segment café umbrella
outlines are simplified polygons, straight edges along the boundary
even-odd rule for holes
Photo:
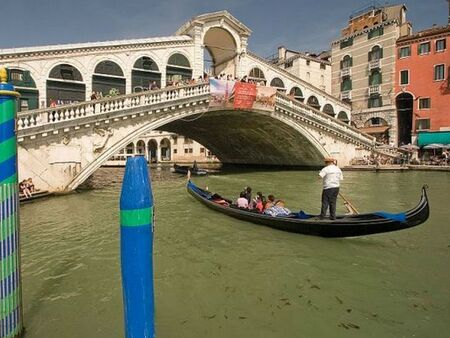
[[[415,145],[408,143],[410,144],[403,145],[399,147],[399,148],[403,150],[412,152],[419,149],[419,147]]]

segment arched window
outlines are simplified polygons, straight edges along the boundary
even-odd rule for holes
[[[170,161],[171,159],[171,144],[169,139],[165,138],[160,141],[161,155],[161,160],[164,161]]]
[[[139,140],[136,144],[136,154],[143,155],[145,155],[145,142],[143,140]]]
[[[119,65],[114,62],[110,61],[101,61],[95,68],[94,73],[92,79],[92,88],[93,92],[100,93],[104,96],[110,96],[122,94],[125,94],[126,88],[126,82],[123,71]]]
[[[298,87],[294,87],[290,90],[289,94],[294,97],[294,99],[298,101],[303,102],[304,100],[303,94],[300,88]]]
[[[283,92],[287,89],[285,89],[283,81],[280,78],[276,77],[275,78],[274,77],[270,83],[271,88],[272,87],[274,87],[278,90],[276,91],[281,91]]]
[[[167,85],[172,85],[177,83],[181,81],[188,81],[192,79],[192,71],[190,63],[188,59],[183,55],[179,53],[175,53],[169,57],[167,64],[166,71],[166,77]]]
[[[47,82],[47,105],[52,106],[82,102],[86,100],[86,91],[82,76],[78,69],[68,64],[63,64],[55,66],[50,72]]]
[[[369,61],[374,61],[379,60],[383,58],[383,51],[381,47],[377,45],[376,45],[369,51],[368,58]]]
[[[318,110],[320,110],[320,105],[318,99],[314,96],[310,96],[307,101],[307,104],[312,107]]]
[[[335,113],[334,112],[333,106],[330,104],[325,104],[323,108],[323,112],[330,116],[334,117]]]
[[[352,67],[352,57],[348,56],[350,55],[345,55],[343,59],[341,61],[341,69],[344,69]]]
[[[340,111],[337,116],[337,119],[341,120],[342,122],[347,123],[349,122],[349,119],[347,113],[344,111]]]
[[[12,68],[8,68],[8,78],[12,85],[16,86],[16,91],[20,93],[20,97],[17,101],[18,105],[17,110],[20,111],[30,110],[39,108],[39,92],[36,88],[35,82],[30,73],[30,71]]]
[[[148,148],[147,146],[148,152],[148,161],[151,163],[156,163],[158,159],[157,155],[157,151],[158,147],[156,140],[152,139],[148,141]]]
[[[133,155],[135,152],[135,148],[134,143],[130,143],[126,146],[125,151],[125,153],[129,155]]]
[[[388,125],[387,121],[380,117],[372,117],[365,122],[364,127],[384,126],[386,126]]]
[[[132,92],[138,92],[153,89],[161,88],[161,73],[156,63],[149,57],[145,56],[136,60],[133,67],[132,72]]]
[[[369,86],[373,86],[380,85],[382,82],[382,75],[380,71],[381,70],[375,69],[374,71],[373,69],[369,76]],[[377,94],[379,94],[378,92]]]
[[[257,82],[263,82],[265,85],[266,81],[265,76],[262,70],[256,67],[253,67],[249,73],[249,77],[248,75],[249,80]]]

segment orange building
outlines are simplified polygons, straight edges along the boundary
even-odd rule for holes
[[[435,27],[421,31],[412,35],[399,38],[396,44],[397,53],[395,83],[396,102],[398,121],[398,144],[417,143],[420,147],[432,143],[439,143],[450,144],[450,83],[449,79],[450,65],[450,24],[443,27]]]

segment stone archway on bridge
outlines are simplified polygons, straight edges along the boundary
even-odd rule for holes
[[[344,111],[340,111],[337,116],[337,119],[341,120],[343,122],[348,124],[350,121],[348,117],[348,114]]]
[[[29,70],[27,70],[16,68],[8,68],[8,79],[10,79],[11,84],[15,86],[16,91],[20,93],[20,97],[17,101],[17,112],[35,109],[39,109],[39,91],[36,87],[36,84]]]
[[[316,96],[313,95],[308,98],[307,103],[308,105],[318,110],[320,110],[321,107],[319,102]]]
[[[282,92],[286,92],[286,89],[284,83],[280,78],[276,77],[272,79],[270,83],[270,86],[276,88],[277,91]]]
[[[110,95],[110,96],[117,95],[122,95],[126,93],[126,79],[123,71],[121,67],[116,63],[112,61],[106,60],[98,63],[95,68],[94,73],[92,76],[92,91],[97,93],[101,92],[103,97]]]
[[[131,80],[132,92],[139,92],[152,89],[161,88],[161,73],[157,64],[153,59],[147,56],[143,56],[138,59],[134,63],[131,75]]]
[[[296,100],[300,102],[303,102],[304,100],[304,98],[302,90],[298,87],[294,87],[290,90],[289,95],[291,96]]]
[[[211,27],[206,32],[203,39],[203,45],[211,57],[212,61],[210,67],[211,75],[216,76],[220,74],[231,75],[233,79],[236,75],[237,57],[237,50],[238,48],[235,39],[227,29],[219,27]]]
[[[335,115],[334,109],[332,105],[330,104],[325,104],[323,108],[323,112],[328,115],[334,117]]]
[[[86,86],[80,71],[75,67],[69,64],[59,64],[52,69],[47,80],[47,106],[53,106],[86,101]]]

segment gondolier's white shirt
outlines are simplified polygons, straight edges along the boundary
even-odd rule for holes
[[[340,186],[340,181],[343,180],[343,176],[342,172],[339,167],[333,164],[325,166],[320,172],[319,175],[323,180],[323,187],[324,191],[325,189],[336,188]]]

